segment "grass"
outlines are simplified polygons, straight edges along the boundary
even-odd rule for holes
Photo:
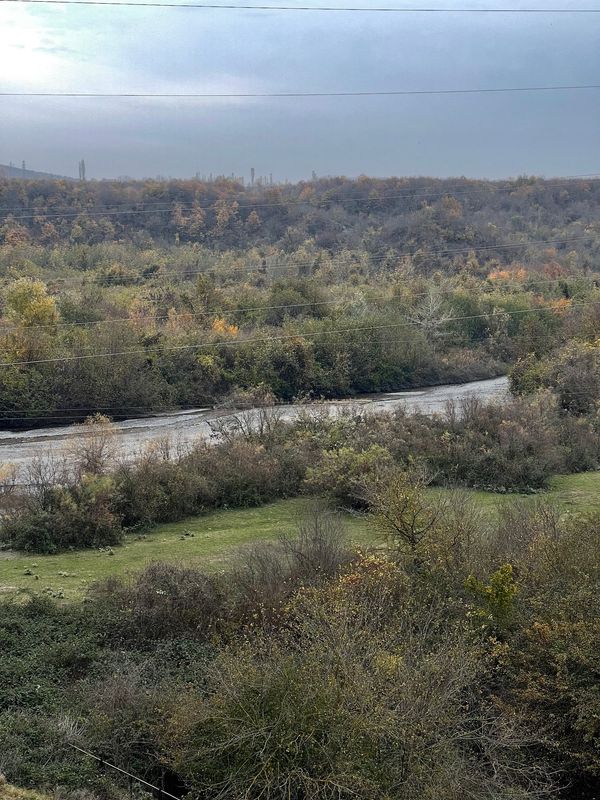
[[[81,596],[90,583],[107,577],[112,574],[138,570],[154,560],[180,561],[210,570],[224,568],[237,548],[251,542],[273,538],[282,533],[293,531],[310,501],[302,498],[281,501],[258,508],[238,510],[225,510],[175,523],[161,525],[143,535],[127,535],[122,545],[106,550],[84,550],[47,556],[32,554],[0,554],[0,594],[13,596],[24,589],[28,589],[70,599]],[[345,519],[350,538],[357,543],[375,539],[365,519],[349,516]]]
[[[106,551],[86,550],[52,556],[13,554],[0,554],[0,595],[13,596],[24,590],[32,590],[70,599],[81,597],[90,583],[107,577],[112,574],[138,570],[155,560],[180,561],[210,570],[225,568],[236,548],[248,543],[276,537],[280,533],[293,531],[309,501],[305,499],[291,499],[252,509],[226,510],[176,523],[161,525],[141,536],[129,535],[121,546]],[[546,496],[555,499],[565,510],[586,513],[600,510],[600,471],[555,477]],[[372,543],[377,541],[375,533],[364,518],[347,516],[345,520],[350,538],[355,543]],[[515,495],[503,495],[474,491],[473,496],[491,515],[502,504],[513,499]]]
[[[499,494],[476,490],[467,490],[469,494],[486,513],[493,514],[504,504],[518,499],[528,503],[540,498],[554,500],[565,512],[590,513],[600,510],[600,471],[556,476],[551,479],[548,491],[533,495],[513,493],[509,494]],[[431,493],[444,494],[446,490],[440,489],[431,489]]]
[[[551,480],[551,495],[567,510],[582,513],[589,513],[600,511],[600,472],[587,472],[562,476],[557,476]]]
[[[35,791],[22,789],[16,787],[2,781],[1,776],[0,777],[0,800],[49,800],[48,795],[43,795]]]

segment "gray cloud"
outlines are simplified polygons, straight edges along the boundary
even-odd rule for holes
[[[249,174],[250,166],[281,179],[307,177],[314,168],[319,174],[420,174],[500,177],[525,173],[554,175],[598,172],[597,153],[600,130],[600,91],[482,96],[191,101],[1,99],[0,162],[25,158],[32,168],[73,174],[78,158],[85,157],[90,176],[192,175],[196,172]],[[0,81],[11,88],[99,91],[324,91],[447,88],[596,82],[600,63],[600,25],[585,16],[315,14],[59,7],[54,9],[20,9],[17,27],[9,17],[2,42],[14,35],[14,48],[30,47],[41,61],[32,74],[14,75],[0,58]],[[0,27],[10,10],[0,7]],[[24,21],[32,33],[23,39]]]

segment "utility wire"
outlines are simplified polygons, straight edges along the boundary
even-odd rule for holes
[[[57,207],[49,207],[47,211],[18,207],[0,208],[0,214],[10,215],[12,221],[43,218],[43,219],[79,217],[83,215],[94,216],[125,216],[147,214],[172,213],[176,210],[186,211],[215,210],[215,205],[220,202],[236,202],[239,210],[280,207],[287,207],[291,208],[305,206],[311,208],[341,204],[377,203],[383,201],[399,199],[413,199],[437,197],[459,197],[484,194],[493,196],[500,192],[516,192],[521,189],[534,188],[546,189],[551,188],[562,188],[571,181],[600,178],[600,173],[592,173],[585,175],[567,176],[555,182],[545,182],[537,178],[535,183],[512,183],[507,186],[496,186],[492,184],[486,189],[455,191],[449,189],[441,192],[425,191],[398,193],[368,197],[327,197],[298,199],[290,199],[285,201],[265,203],[251,202],[242,205],[234,194],[223,197],[217,197],[208,205],[182,203],[176,199],[152,202],[140,201],[137,205],[149,206],[148,208],[118,209],[83,208],[78,210],[70,206],[63,207],[65,211],[57,211]],[[15,212],[31,212],[13,216]],[[575,183],[572,188],[580,188]]]
[[[77,327],[111,325],[130,322],[143,323],[152,322],[166,324],[173,320],[180,319],[216,318],[236,315],[241,313],[264,312],[268,311],[319,307],[338,304],[343,305],[363,301],[369,303],[384,301],[391,303],[401,302],[402,298],[389,294],[384,295],[350,296],[317,301],[308,301],[300,303],[226,308],[196,312],[192,311],[178,313],[163,317],[156,316],[138,317],[129,316],[120,318],[116,317],[99,320],[49,323],[38,325],[24,326],[17,324],[6,324],[0,319],[0,334],[8,331],[17,330],[31,331],[43,329],[72,328]],[[568,284],[572,281],[580,281],[594,283],[597,279],[587,276],[570,274],[557,279],[539,279],[531,275],[521,281],[499,281],[497,285],[490,284],[482,288],[496,291],[508,288],[526,289],[531,281],[536,289],[540,285]],[[440,290],[410,293],[410,299],[428,296],[432,294],[445,296],[461,290],[460,284]],[[488,300],[490,292],[482,294],[482,300]]]
[[[482,252],[539,246],[555,245],[594,240],[600,232],[564,239],[544,240],[532,240],[525,242],[480,246],[474,245],[464,248],[449,248],[437,250],[426,250],[423,246],[415,251],[386,254],[368,259],[370,264],[379,263],[389,258],[393,259],[412,258],[418,255],[425,257],[440,255],[451,256],[474,252]],[[311,262],[295,262],[288,264],[263,265],[252,267],[237,267],[219,272],[219,265],[208,266],[201,270],[187,271],[182,275],[159,275],[167,281],[185,282],[197,275],[205,276],[214,271],[217,277],[226,276],[233,273],[272,272],[283,270],[292,270],[305,267],[310,268],[319,267],[317,254]],[[118,284],[125,279],[128,285],[135,285],[146,282],[144,276],[129,279],[122,276],[93,276],[93,281],[84,282],[85,274],[81,278],[53,279],[52,282],[58,284],[62,287],[83,285],[101,287],[114,281]],[[349,261],[347,266],[360,266],[360,261]],[[338,263],[334,266],[343,266]],[[31,277],[22,275],[18,277]],[[39,279],[38,275],[33,279]]]
[[[208,342],[191,345],[181,345],[149,348],[111,352],[86,354],[40,359],[17,361],[0,363],[0,367],[9,367],[48,363],[59,363],[97,358],[107,358],[130,355],[146,355],[153,353],[194,350],[206,348],[237,347],[258,343],[268,343],[274,341],[299,340],[342,333],[356,333],[379,330],[394,329],[413,326],[419,328],[417,324],[407,321],[400,323],[393,323],[360,327],[334,328],[313,332],[298,332],[274,336],[215,342]],[[440,320],[440,324],[446,324],[450,322],[471,320],[485,318],[521,315],[526,314],[568,310],[562,305],[507,311],[491,312],[480,314],[451,317]],[[588,306],[592,305],[600,307],[600,301],[586,301],[572,304],[569,308]]]
[[[75,750],[98,762],[101,766],[105,766],[118,772],[132,780],[136,781],[148,789],[152,790],[153,794],[160,799],[164,797],[173,800],[180,800],[180,798],[160,788],[137,776],[132,774],[121,768],[73,744],[69,743],[70,747]]]
[[[566,85],[454,89],[344,91],[282,92],[213,93],[175,92],[154,93],[148,92],[54,92],[32,91],[0,92],[0,97],[36,97],[97,99],[108,98],[188,99],[242,99],[265,98],[277,99],[286,98],[322,98],[345,97],[371,97],[453,95],[541,92],[561,91],[600,90],[600,84],[574,84]]]
[[[216,407],[205,409],[111,406],[97,407],[68,408],[70,409],[17,409],[0,411],[0,415],[30,411],[28,416],[9,417],[6,421],[17,421],[37,419],[59,420],[78,419],[86,419],[91,415],[82,413],[86,411],[117,410],[131,408],[145,411],[150,415],[179,415],[193,418],[206,411],[213,412],[223,412],[215,417],[206,417],[202,420],[210,424],[224,417],[236,416],[245,410],[240,408],[222,409]],[[429,391],[440,388],[446,384],[438,384],[371,393],[350,398],[321,398],[313,402],[303,403],[277,403],[266,408],[276,410],[299,406],[307,410],[313,409],[317,410],[323,405],[337,405],[341,408],[354,404],[366,407],[372,403],[387,402],[394,400],[417,400],[420,406],[439,406],[443,399],[428,396]],[[598,393],[591,390],[566,390],[569,397],[593,398],[598,399]],[[11,441],[19,438],[19,432],[11,431],[9,436],[4,435],[9,431],[0,431],[0,447],[8,447]],[[455,399],[460,402],[471,397],[481,397],[478,390],[465,392]],[[51,415],[41,415],[35,411],[52,411]],[[380,340],[383,344],[400,342],[394,340]],[[75,414],[60,414],[61,411],[83,412]],[[541,386],[542,389],[556,390],[551,386]],[[120,428],[124,433],[135,428]],[[492,379],[484,379],[466,382],[473,383]]]
[[[592,8],[484,8],[462,7],[450,8],[428,7],[391,7],[301,6],[226,4],[195,3],[185,2],[180,3],[164,2],[128,2],[124,0],[68,0],[0,0],[0,2],[11,2],[33,4],[99,6],[115,6],[161,8],[175,8],[225,10],[278,11],[313,12],[357,12],[380,13],[434,13],[517,14],[591,14],[600,13],[600,9]]]

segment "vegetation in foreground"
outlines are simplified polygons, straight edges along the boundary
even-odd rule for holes
[[[365,800],[479,797],[593,799],[600,769],[597,722],[600,521],[597,515],[565,516],[540,499],[506,506],[493,522],[463,496],[441,500],[425,494],[420,477],[399,472],[371,493],[371,523],[388,547],[373,553],[348,547],[339,520],[323,509],[305,516],[297,533],[244,550],[225,572],[206,573],[192,567],[155,563],[133,577],[114,577],[93,587],[83,603],[56,604],[50,597],[0,605],[3,650],[0,725],[0,767],[14,784],[41,788],[61,785],[63,794],[84,787],[91,797],[118,799],[128,792],[115,776],[99,771],[68,746],[74,742],[141,776],[199,800],[222,798],[361,798]]]
[[[0,593],[5,599],[23,592],[43,593],[51,597],[73,600],[81,599],[93,583],[115,576],[122,576],[140,571],[153,562],[184,563],[208,571],[227,569],[236,556],[237,548],[277,537],[282,530],[293,530],[297,520],[304,515],[314,502],[310,497],[277,501],[261,507],[238,510],[223,510],[203,516],[188,518],[180,522],[159,524],[143,533],[126,534],[120,547],[95,550],[81,550],[50,555],[9,552],[0,557]],[[588,514],[600,511],[600,472],[591,472],[556,477],[550,480],[550,488],[542,494],[530,495],[503,494],[464,489],[465,496],[474,502],[488,520],[493,520],[502,508],[519,500],[530,506],[541,497],[556,505],[562,514]],[[356,546],[371,547],[383,546],[384,541],[363,514],[343,514],[343,522],[350,542]],[[442,501],[452,493],[450,489],[427,488],[427,494]]]

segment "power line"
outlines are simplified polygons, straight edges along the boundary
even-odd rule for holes
[[[598,234],[593,233],[585,235],[563,239],[545,240],[532,240],[525,242],[480,246],[474,245],[464,248],[450,248],[435,250],[426,250],[424,246],[414,251],[380,255],[369,258],[370,263],[379,263],[390,258],[395,259],[412,258],[418,255],[425,257],[444,255],[450,256],[468,254],[472,252],[486,252],[527,247],[566,244],[583,241],[594,240]],[[238,267],[218,273],[219,266],[208,266],[202,270],[186,271],[184,275],[161,275],[168,281],[178,280],[183,283],[197,275],[205,276],[212,272],[216,273],[219,277],[234,273],[271,272],[283,270],[318,267],[318,254],[311,262],[295,262],[288,264],[263,265],[252,267]],[[108,276],[104,277],[95,275],[93,281],[83,285],[102,286],[113,282],[120,283],[125,279],[128,285],[133,285],[144,281],[144,276],[129,279],[122,276]],[[77,278],[65,279],[54,279],[55,284],[60,282],[61,287],[81,284],[85,275],[81,280]],[[353,261],[347,266],[360,266],[360,261]],[[40,276],[34,276],[37,280]]]
[[[379,330],[394,329],[413,326],[418,328],[415,323],[407,322],[347,328],[334,328],[313,332],[302,331],[274,336],[215,342],[208,342],[191,345],[181,345],[78,355],[0,363],[0,367],[11,367],[47,363],[59,363],[97,358],[106,358],[130,355],[146,355],[153,353],[194,350],[206,348],[231,347],[240,347],[248,344],[265,343],[295,339],[299,340],[342,333],[353,333]],[[526,314],[568,310],[562,305],[535,308],[485,313],[480,314],[450,317],[441,320],[440,324],[484,318],[511,316]],[[580,307],[594,305],[600,306],[600,301],[587,301],[573,304],[567,308]],[[413,343],[412,339],[405,343]]]
[[[152,793],[161,800],[164,797],[173,800],[181,800],[176,796],[171,794],[160,787],[158,787],[139,777],[97,756],[92,753],[81,748],[73,744],[69,743],[70,747],[94,760],[100,764],[100,766],[104,766],[118,772],[127,777],[130,781],[134,780],[141,784],[148,789],[152,790]]]
[[[40,325],[22,326],[18,324],[5,325],[0,319],[0,333],[22,329],[28,331],[43,329],[71,328],[75,327],[109,325],[132,322],[146,323],[153,322],[166,324],[175,319],[195,319],[203,317],[216,318],[235,315],[241,313],[263,312],[279,310],[319,307],[338,304],[351,304],[357,301],[375,302],[384,301],[394,302],[401,299],[390,294],[378,295],[337,297],[329,300],[309,301],[298,303],[231,308],[225,308],[196,312],[191,311],[174,314],[164,317],[153,316],[110,318],[99,320],[49,323]],[[531,274],[522,281],[503,281],[496,284],[483,287],[496,290],[508,288],[516,288],[525,289],[531,280],[536,287],[540,285],[548,286],[556,284],[563,284],[573,280],[593,283],[596,279],[587,276],[570,274],[556,279],[539,279]],[[437,295],[447,295],[460,290],[461,286],[457,285],[433,292],[425,291],[411,294],[410,298],[426,297],[433,293]],[[482,299],[488,299],[484,292]]]
[[[216,417],[202,419],[209,423],[223,418],[243,413],[246,409],[233,408],[221,409],[217,407],[194,409],[179,407],[131,406],[114,405],[73,408],[1,409],[0,414],[4,415],[29,412],[28,416],[8,417],[6,421],[18,421],[38,419],[50,420],[87,419],[90,415],[83,412],[108,410],[117,411],[128,409],[145,411],[150,415],[164,415],[185,416],[191,418],[207,411],[219,413]],[[440,388],[448,384],[432,384],[424,386],[410,386],[399,389],[370,393],[352,398],[321,398],[315,401],[306,403],[279,403],[265,407],[274,410],[300,406],[306,409],[318,409],[323,404],[338,404],[342,407],[354,403],[365,406],[372,403],[387,402],[394,399],[406,399],[402,397],[386,399],[386,395],[405,395],[408,400],[418,400],[420,405],[428,406],[433,405],[439,406],[441,399],[432,398],[427,396],[428,391]],[[591,390],[569,390],[565,390],[569,397],[598,398],[598,393]],[[480,397],[479,391],[475,390],[463,393],[456,399],[461,401],[470,397]],[[1,443],[16,437],[20,434],[13,432],[8,438],[1,435],[7,431],[0,432],[0,449],[9,445]],[[396,339],[388,340],[384,339],[377,342],[381,344],[400,344],[405,342]],[[468,384],[497,378],[484,378],[466,382]],[[51,415],[40,415],[38,411],[51,411]],[[557,387],[541,386],[542,389],[556,390]],[[70,415],[60,412],[81,412]],[[412,343],[411,339],[405,343]],[[124,432],[129,429],[120,429]]]
[[[507,186],[496,186],[492,182],[487,188],[459,191],[449,189],[445,191],[420,191],[397,193],[368,197],[328,197],[297,199],[265,203],[252,202],[245,204],[239,204],[237,197],[233,195],[217,197],[208,205],[182,203],[178,199],[150,202],[141,200],[139,204],[150,208],[120,209],[105,209],[89,208],[75,209],[71,206],[62,207],[67,211],[57,212],[56,207],[51,207],[46,211],[17,207],[0,208],[0,214],[10,214],[13,221],[42,218],[46,219],[76,217],[84,215],[94,215],[109,216],[172,213],[178,209],[182,211],[215,210],[215,204],[224,201],[238,203],[238,210],[279,207],[290,207],[301,206],[318,207],[322,205],[376,203],[383,201],[399,199],[411,199],[437,197],[459,197],[483,194],[495,195],[500,192],[514,192],[520,189],[535,188],[545,189],[562,187],[572,181],[600,178],[600,173],[590,173],[580,175],[566,176],[556,181],[546,182],[542,179],[536,179],[536,183],[512,182]],[[11,215],[13,211],[21,212],[32,211],[27,214]]]
[[[285,92],[211,93],[185,93],[113,92],[44,92],[40,91],[26,92],[0,92],[1,97],[36,97],[98,99],[117,98],[175,99],[258,99],[355,97],[370,97],[453,95],[541,92],[558,91],[600,90],[600,84],[581,84],[579,85],[564,85],[509,87],[456,89],[396,90],[339,91]]]
[[[179,3],[169,2],[130,2],[123,0],[48,0],[0,0],[2,2],[11,2],[31,4],[66,5],[101,6],[119,6],[149,8],[176,8],[222,10],[281,11],[310,12],[357,12],[380,13],[445,13],[506,14],[591,14],[600,13],[600,9],[586,8],[471,8],[467,7],[449,8],[427,7],[386,7],[302,6],[262,5],[194,3],[186,2]]]

